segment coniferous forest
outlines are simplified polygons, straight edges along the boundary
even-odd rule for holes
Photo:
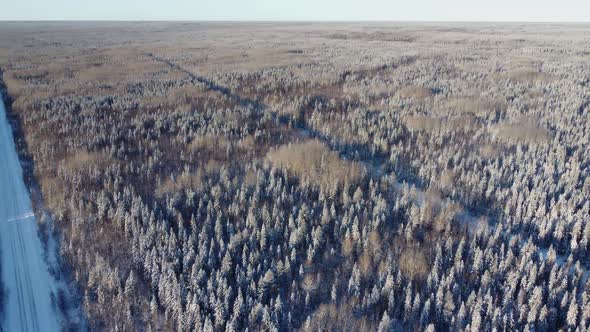
[[[74,313],[80,309],[89,330],[151,331],[585,331],[590,325],[590,54],[588,25],[339,23],[4,23],[0,23],[0,67],[4,97],[36,211],[41,237],[56,239],[60,271],[52,271],[71,283],[73,291],[56,299],[66,331],[82,328]]]

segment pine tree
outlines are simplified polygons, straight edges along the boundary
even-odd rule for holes
[[[572,293],[571,299],[567,313],[566,321],[567,321],[568,326],[572,327],[572,328],[576,326],[578,313],[578,305],[577,305],[575,293]]]
[[[392,325],[390,317],[388,316],[387,312],[384,312],[378,327],[378,332],[387,332],[391,330]]]

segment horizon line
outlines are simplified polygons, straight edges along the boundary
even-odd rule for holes
[[[488,20],[428,20],[417,19],[399,20],[352,19],[334,20],[330,19],[322,20],[292,19],[264,19],[260,20],[236,19],[0,19],[1,23],[32,23],[37,22],[41,23],[74,22],[106,22],[104,23],[113,22],[179,22],[204,23],[524,23],[535,24],[556,23],[579,24],[590,24],[590,20],[586,21],[578,20]]]

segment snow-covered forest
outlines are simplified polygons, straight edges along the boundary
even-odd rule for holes
[[[267,331],[395,331],[588,330],[590,318],[590,26],[580,25],[264,23],[0,23],[0,68],[8,93],[6,104],[19,127],[18,147],[41,194],[38,209],[55,221],[42,228],[59,240],[62,268],[75,285],[91,330]]]

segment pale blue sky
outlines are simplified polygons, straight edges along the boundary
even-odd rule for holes
[[[0,0],[0,20],[177,20],[354,20],[451,21],[567,21],[590,22],[590,0],[99,0]]]

